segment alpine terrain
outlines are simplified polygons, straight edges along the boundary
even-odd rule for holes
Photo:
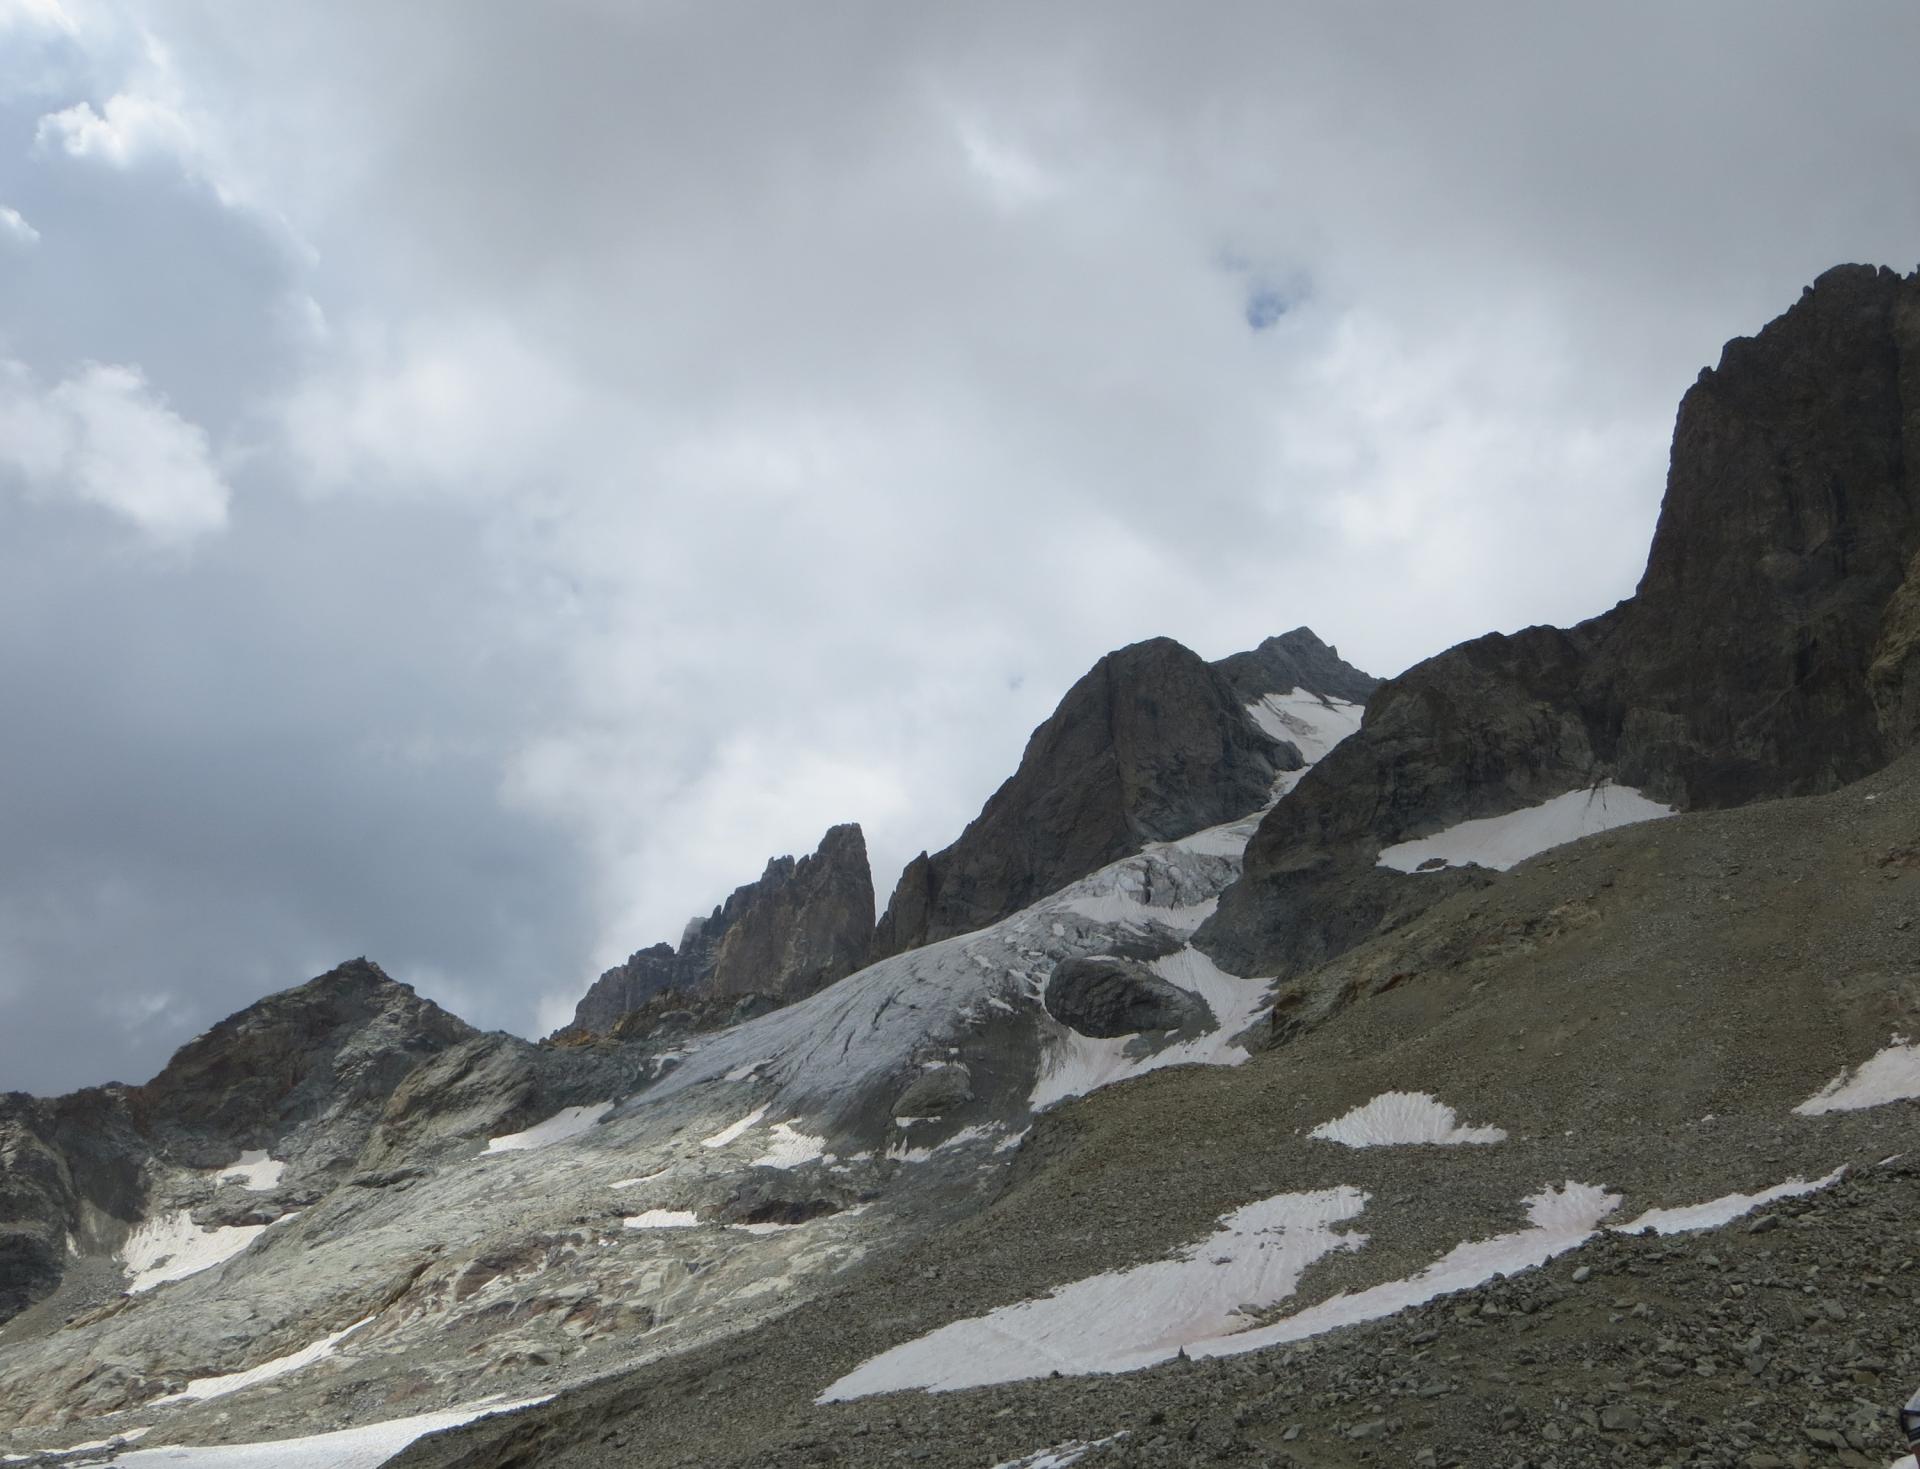
[[[1113,651],[1069,689],[971,825],[878,889],[859,825],[840,825],[584,988],[572,1024],[540,1042],[476,1030],[360,958],[259,1002],[189,1043],[148,1083],[0,1099],[0,1453],[16,1464],[271,1466],[969,1466],[1738,1466],[1889,1465],[1901,1450],[1893,1413],[1920,1380],[1920,275],[1842,265],[1699,377],[1680,404],[1663,507],[1636,595],[1577,626],[1488,634],[1381,683],[1304,626],[1214,663],[1163,637]]]

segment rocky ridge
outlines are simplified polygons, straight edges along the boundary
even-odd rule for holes
[[[1826,272],[1789,311],[1751,338],[1735,338],[1681,401],[1667,487],[1645,574],[1634,597],[1585,624],[1486,636],[1440,654],[1383,685],[1369,702],[1365,726],[1266,820],[1249,849],[1246,871],[1197,941],[1236,972],[1301,973],[1426,906],[1467,878],[1404,877],[1375,866],[1383,846],[1611,780],[1692,810],[1830,789],[1876,769],[1915,740],[1916,554],[1920,549],[1920,276],[1849,265]]]

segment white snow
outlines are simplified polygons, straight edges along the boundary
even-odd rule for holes
[[[751,1160],[749,1166],[763,1166],[791,1169],[825,1157],[825,1138],[800,1132],[789,1122],[781,1122],[770,1129],[770,1142],[766,1152]]]
[[[1906,1037],[1895,1035],[1888,1046],[1857,1067],[1835,1077],[1815,1095],[1791,1109],[1798,1115],[1811,1116],[1837,1111],[1856,1110],[1920,1097],[1920,1045],[1910,1044]]]
[[[1039,1072],[1028,1103],[1037,1112],[1074,1096],[1166,1066],[1182,1064],[1238,1065],[1248,1059],[1248,1051],[1232,1042],[1264,1011],[1271,980],[1243,979],[1220,970],[1204,955],[1190,948],[1151,962],[1150,967],[1162,978],[1205,999],[1219,1024],[1209,1033],[1142,1056],[1126,1054],[1133,1037],[1099,1038],[1084,1036],[1042,1014],[1044,1048]]]
[[[1195,1357],[1228,1356],[1307,1338],[1332,1330],[1385,1317],[1445,1294],[1481,1285],[1495,1276],[1535,1267],[1590,1238],[1603,1219],[1617,1207],[1621,1196],[1570,1180],[1558,1189],[1551,1187],[1527,1199],[1530,1228],[1486,1240],[1463,1242],[1422,1272],[1349,1295],[1339,1295],[1264,1328],[1224,1335],[1188,1345],[1188,1354]]]
[[[671,1164],[648,1174],[614,1181],[608,1186],[614,1190],[623,1190],[644,1184],[665,1176],[672,1171]]]
[[[249,1191],[266,1192],[277,1187],[286,1166],[285,1162],[271,1159],[265,1150],[243,1152],[236,1163],[217,1171],[219,1184],[237,1183]]]
[[[0,1463],[22,1462],[36,1457],[69,1455],[117,1448],[135,1442],[151,1431],[151,1425],[124,1430],[110,1438],[90,1441],[61,1448],[42,1450],[32,1454],[10,1454],[0,1455]]]
[[[871,1359],[826,1389],[822,1402],[912,1388],[942,1391],[1033,1377],[1126,1371],[1170,1358],[1183,1349],[1193,1358],[1232,1355],[1305,1338],[1396,1313],[1413,1305],[1539,1264],[1587,1240],[1619,1203],[1619,1195],[1570,1181],[1527,1198],[1529,1228],[1489,1239],[1462,1243],[1421,1272],[1353,1294],[1337,1296],[1265,1327],[1249,1327],[1244,1312],[1269,1307],[1291,1294],[1306,1267],[1330,1252],[1364,1246],[1366,1235],[1331,1227],[1358,1215],[1368,1196],[1350,1187],[1266,1199],[1224,1217],[1222,1230],[1169,1260],[1090,1277],[1038,1299],[949,1325]]]
[[[422,1435],[550,1400],[546,1397],[510,1402],[479,1403],[343,1430],[298,1438],[216,1446],[168,1446],[132,1451],[108,1461],[125,1469],[375,1469]]]
[[[993,1469],[1069,1469],[1094,1449],[1117,1441],[1127,1436],[1126,1431],[1105,1438],[1091,1441],[1075,1440],[996,1465]]]
[[[221,1264],[244,1250],[270,1225],[250,1225],[201,1228],[194,1223],[188,1210],[180,1210],[142,1222],[129,1236],[120,1253],[130,1277],[128,1291],[139,1294],[167,1282],[178,1280]]]
[[[702,1140],[702,1146],[712,1149],[720,1148],[734,1141],[760,1122],[769,1109],[770,1104],[765,1104],[718,1132]]]
[[[1812,1193],[1837,1183],[1846,1171],[1843,1167],[1821,1178],[1809,1181],[1797,1177],[1758,1192],[1749,1194],[1734,1193],[1696,1205],[1652,1209],[1625,1225],[1613,1226],[1626,1234],[1650,1228],[1662,1235],[1719,1227],[1762,1205],[1779,1199]]]
[[[304,1348],[238,1372],[190,1381],[182,1390],[153,1400],[150,1407],[220,1397],[293,1372],[332,1355],[337,1344],[370,1322],[374,1318],[366,1317]]]
[[[523,1131],[491,1138],[485,1151],[489,1154],[539,1149],[569,1140],[586,1132],[613,1108],[613,1101],[569,1107]]]
[[[1365,707],[1297,689],[1284,694],[1270,694],[1246,708],[1249,715],[1268,736],[1293,743],[1309,764],[1315,763],[1337,744],[1360,727]]]
[[[1499,1143],[1507,1138],[1504,1130],[1494,1126],[1462,1127],[1453,1108],[1424,1093],[1393,1091],[1378,1096],[1338,1118],[1314,1128],[1309,1136],[1356,1148],[1411,1144],[1451,1145]]]
[[[623,1218],[623,1227],[629,1230],[643,1230],[693,1227],[699,1223],[696,1213],[692,1211],[657,1208],[645,1211],[638,1215]]]
[[[938,1143],[928,1147],[919,1148],[911,1147],[903,1140],[887,1149],[885,1156],[891,1160],[911,1164],[926,1162],[939,1152],[958,1148],[989,1137],[1004,1130],[996,1124],[978,1124],[965,1127]],[[897,1119],[904,1123],[910,1119]]]
[[[1435,834],[1390,846],[1381,851],[1376,863],[1409,874],[1436,858],[1445,866],[1475,865],[1505,871],[1534,855],[1597,832],[1673,815],[1674,808],[1650,800],[1636,790],[1608,782],[1589,789],[1572,790],[1538,805],[1494,817],[1466,821]]]
[[[1224,1215],[1219,1231],[1170,1258],[1073,1282],[1047,1297],[1004,1307],[981,1317],[958,1321],[871,1359],[827,1388],[819,1401],[835,1401],[908,1388],[950,1390],[1049,1375],[1120,1372],[1168,1360],[1187,1342],[1207,1339],[1244,1324],[1243,1309],[1266,1307],[1291,1293],[1306,1267],[1332,1251],[1357,1248],[1366,1236],[1339,1232],[1333,1226],[1359,1215],[1367,1196],[1349,1186],[1314,1192],[1277,1195]]]

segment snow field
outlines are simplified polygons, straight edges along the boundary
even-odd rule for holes
[[[1895,1035],[1888,1046],[1857,1067],[1836,1076],[1817,1093],[1792,1109],[1796,1115],[1815,1116],[1837,1111],[1857,1110],[1920,1097],[1920,1045],[1909,1043],[1906,1037]]]
[[[826,1157],[824,1138],[799,1132],[789,1121],[774,1125],[769,1134],[770,1140],[767,1151],[751,1160],[749,1166],[762,1166],[791,1169]]]
[[[1397,1091],[1382,1094],[1338,1118],[1314,1128],[1308,1136],[1357,1148],[1378,1146],[1423,1144],[1432,1145],[1493,1144],[1506,1140],[1506,1131],[1494,1126],[1462,1127],[1454,1110],[1429,1094]]]
[[[560,1143],[585,1133],[613,1108],[613,1101],[566,1108],[537,1124],[520,1132],[494,1137],[487,1143],[486,1154],[534,1150]]]
[[[1271,694],[1246,707],[1248,714],[1268,736],[1293,743],[1310,766],[1361,726],[1365,706],[1320,696],[1297,688],[1284,694]]]
[[[374,1318],[366,1317],[304,1348],[235,1373],[193,1380],[182,1390],[153,1400],[150,1406],[159,1406],[182,1402],[207,1400],[227,1395],[293,1372],[332,1355],[338,1343],[368,1324]]]
[[[194,1224],[189,1211],[179,1210],[143,1222],[130,1234],[120,1253],[130,1277],[128,1291],[137,1294],[221,1264],[244,1250],[271,1225],[251,1225],[202,1228]]]
[[[1379,853],[1377,865],[1412,874],[1436,858],[1445,866],[1474,865],[1504,871],[1535,855],[1594,833],[1675,814],[1673,808],[1647,799],[1636,790],[1607,782],[1593,788],[1570,791],[1537,805],[1495,817],[1468,820],[1432,835],[1389,846]]]

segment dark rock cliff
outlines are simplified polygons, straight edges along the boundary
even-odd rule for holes
[[[1252,650],[1234,654],[1215,662],[1213,667],[1227,677],[1245,702],[1251,703],[1268,694],[1286,693],[1297,688],[1358,704],[1366,704],[1382,681],[1341,660],[1337,648],[1323,642],[1310,628],[1302,627],[1265,640]]]
[[[995,922],[1051,891],[1153,841],[1173,839],[1259,809],[1279,771],[1299,767],[1299,753],[1263,735],[1244,710],[1246,699],[1227,676],[1172,639],[1159,638],[1111,652],[1071,688],[1053,715],[1032,733],[1017,772],[999,788],[957,841],[939,853],[921,855],[906,868],[875,934],[874,959]]]
[[[803,998],[867,963],[874,918],[874,893],[863,833],[857,823],[832,827],[810,857],[773,857],[758,881],[740,887],[707,917],[690,921],[678,949],[664,943],[639,951],[601,976],[577,1005],[573,1031],[609,1034],[625,1016],[672,992],[697,1001],[762,994],[781,1004]]]
[[[1362,730],[1333,751],[1263,823],[1248,850],[1246,871],[1195,940],[1223,965],[1245,972],[1299,973],[1421,909],[1474,876],[1458,873],[1405,877],[1374,866],[1379,848],[1470,818],[1496,815],[1606,777],[1683,807],[1714,807],[1830,789],[1878,768],[1920,734],[1920,565],[1920,277],[1849,265],[1825,273],[1795,306],[1752,338],[1735,339],[1685,396],[1679,410],[1665,498],[1644,577],[1633,599],[1571,630],[1539,628],[1464,643],[1384,684],[1370,701]]]

